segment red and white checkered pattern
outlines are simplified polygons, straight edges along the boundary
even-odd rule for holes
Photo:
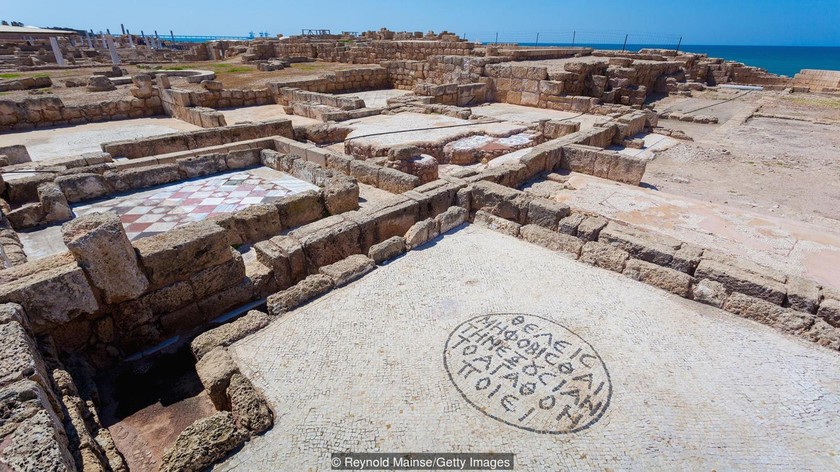
[[[102,212],[113,210],[120,216],[129,239],[133,240],[167,231],[186,223],[202,220],[211,216],[238,211],[252,205],[264,203],[279,199],[304,189],[297,186],[292,182],[267,180],[244,171],[187,182],[162,187],[149,196],[146,191],[142,197],[128,195],[115,197],[104,201],[74,208],[77,215]]]

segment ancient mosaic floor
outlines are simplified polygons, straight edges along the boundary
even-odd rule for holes
[[[308,190],[318,190],[315,186],[287,175],[266,169],[219,174],[209,177],[159,187],[152,190],[122,196],[73,208],[77,215],[102,212],[112,210],[119,214],[129,239],[133,240],[167,231],[186,223],[203,220],[208,217],[238,211],[252,205],[270,202],[292,194]]]
[[[515,452],[517,470],[833,470],[839,468],[840,360],[833,352],[713,308],[682,299],[614,273],[571,261],[560,254],[472,225],[437,240],[290,314],[231,347],[244,373],[265,393],[276,413],[274,429],[252,440],[221,466],[220,470],[329,470],[329,452]]]

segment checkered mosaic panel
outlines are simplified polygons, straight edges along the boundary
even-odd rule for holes
[[[77,215],[102,212],[113,210],[120,216],[129,239],[133,240],[167,231],[186,223],[199,221],[211,216],[238,211],[252,205],[270,202],[298,192],[298,189],[243,172],[162,187],[151,196],[145,195],[141,198],[129,195],[114,198],[74,209]]]

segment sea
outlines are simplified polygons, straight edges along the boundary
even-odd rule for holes
[[[706,53],[710,57],[720,58],[762,68],[772,73],[791,77],[803,69],[815,69],[840,70],[840,47],[810,47],[788,46],[733,46],[711,45],[681,45],[678,50],[696,53]],[[576,46],[586,46],[601,49],[622,49],[623,44],[576,44]],[[674,49],[674,45],[665,46],[661,45],[627,45],[626,50],[637,51],[644,48],[661,48]],[[570,44],[552,43],[546,43],[539,46],[570,46]],[[523,46],[534,46],[534,43],[522,43]]]

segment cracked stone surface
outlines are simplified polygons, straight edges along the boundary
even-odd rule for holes
[[[586,265],[540,247],[475,226],[469,226],[439,238],[356,281],[298,309],[230,347],[244,374],[265,394],[275,413],[275,426],[263,436],[255,437],[217,470],[329,470],[329,452],[495,451],[516,453],[516,467],[521,470],[689,469],[824,470],[840,468],[836,437],[840,437],[840,358],[829,350],[701,304],[686,300],[611,272]],[[523,357],[514,369],[499,368],[499,361],[472,361],[475,371],[451,368],[471,355],[453,344],[467,322],[479,323],[490,313],[525,314],[518,324],[510,317],[494,317],[510,329],[516,325],[520,338],[542,339],[546,351],[506,343],[508,350],[490,355],[508,359],[519,348]],[[608,370],[611,393],[600,417],[578,430],[556,420],[564,404],[572,415],[593,409],[584,400],[606,400],[605,390],[595,391]],[[575,384],[580,394],[543,400],[565,379],[564,389]],[[529,376],[525,368],[532,360],[546,369],[528,372],[553,372],[553,377]],[[554,414],[526,414],[531,408],[556,407]],[[488,346],[471,340],[480,355]],[[572,377],[593,373],[592,382]],[[552,333],[550,343],[538,333]]]

